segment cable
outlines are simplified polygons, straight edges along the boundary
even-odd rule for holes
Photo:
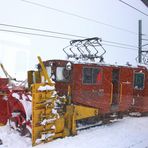
[[[133,47],[138,48],[138,47],[133,45],[122,43],[111,41],[106,40],[102,40],[102,42],[104,42],[116,44],[120,45]]]
[[[48,30],[45,30],[37,28],[33,28],[22,26],[15,25],[7,24],[0,24],[0,26],[13,27],[14,28],[25,29],[34,31],[38,31],[48,33],[50,33],[62,35],[70,36],[82,38],[87,38],[85,37],[84,37],[76,35],[69,34],[65,33],[52,31]]]
[[[68,40],[74,40],[72,38],[68,38],[56,36],[47,35],[43,34],[33,33],[18,31],[10,30],[4,29],[0,29],[0,31],[7,32],[15,33],[22,34],[30,35],[37,36],[48,37],[61,39]]]
[[[27,32],[17,31],[5,29],[0,29],[0,31],[7,32],[15,33],[22,34],[30,35],[37,36],[48,37],[61,39],[68,40],[74,40],[72,38],[68,38],[56,36],[54,36],[43,34],[33,33]],[[110,46],[115,47],[122,48],[126,49],[137,50],[137,49],[127,47],[119,46],[108,44],[104,43],[106,44],[103,43],[102,45]]]
[[[0,26],[13,27],[14,28],[25,29],[34,31],[38,31],[46,33],[49,33],[62,35],[75,37],[80,38],[85,38],[83,39],[87,38],[89,37],[86,37],[78,35],[68,34],[69,33],[58,32],[47,30],[45,30],[37,28],[32,28],[24,26],[20,26],[16,25],[8,24],[1,23]],[[123,43],[115,42],[114,41],[102,40],[102,42],[106,42],[115,44],[120,45],[128,46],[137,48],[137,46],[132,45]]]
[[[114,45],[103,43],[102,45],[110,46],[120,48],[129,49],[133,50],[137,50],[139,49],[126,47]]]
[[[146,16],[148,16],[148,14],[145,13],[131,5],[121,0],[118,0],[121,2],[130,7],[143,14]]]
[[[141,40],[148,41],[148,39],[143,39]]]
[[[38,6],[44,8],[52,10],[58,12],[72,16],[83,19],[84,20],[90,21],[95,23],[110,27],[110,28],[114,28],[114,29],[123,31],[136,35],[138,34],[132,31],[128,30],[127,29],[116,26],[101,22],[102,21],[95,20],[87,17],[81,16],[77,14],[73,13],[58,9],[51,7],[41,4],[33,2],[26,0],[20,0],[22,1],[26,3],[27,3]]]

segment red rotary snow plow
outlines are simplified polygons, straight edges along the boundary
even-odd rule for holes
[[[5,97],[7,93],[8,93],[6,87],[7,89],[8,79],[6,78],[0,78],[0,123],[1,125],[5,125],[7,122],[8,117],[8,113],[7,104],[6,97]]]
[[[31,121],[30,123],[31,117],[31,108],[32,110],[31,101],[31,96],[24,86],[21,85],[24,83],[20,82],[19,82],[12,78],[6,71],[3,65],[1,64],[2,71],[3,71],[6,77],[7,78],[0,78],[0,125],[6,125],[8,122],[9,121],[10,126],[15,129],[16,129],[21,132],[21,135],[27,134],[29,131],[29,135],[31,132]],[[28,132],[26,132],[27,130],[25,129],[29,129]]]

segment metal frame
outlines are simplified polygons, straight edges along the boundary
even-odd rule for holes
[[[69,60],[69,58],[75,58],[76,60],[80,59],[84,60],[88,60],[88,59],[92,61],[93,61],[98,58],[99,58],[101,63],[103,60],[103,56],[106,52],[106,51],[103,47],[100,42],[101,42],[101,39],[97,37],[93,37],[95,38],[90,38],[78,40],[74,40],[70,41],[70,45],[64,48],[63,50],[66,54]],[[102,54],[99,55],[99,51],[97,47],[101,47],[103,51]],[[79,54],[77,54],[74,50],[76,49]],[[94,50],[95,51],[91,51],[90,48],[93,48]],[[68,51],[69,49],[70,53],[68,53]]]
[[[134,72],[133,77],[133,89],[136,90],[144,90],[145,86],[145,73],[143,72]],[[144,84],[142,89],[136,88],[134,86],[135,74],[138,73],[139,73],[144,75],[144,79],[143,84]]]
[[[102,77],[103,75],[103,69],[99,67],[96,67],[92,66],[94,67],[84,66],[82,69],[82,84],[85,85],[96,85],[100,84],[98,85],[102,84],[102,79],[101,77],[101,81],[97,83],[83,83],[83,78],[84,72],[84,68],[88,68],[99,69],[101,73]]]

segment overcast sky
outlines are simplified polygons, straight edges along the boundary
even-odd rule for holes
[[[148,35],[148,17],[142,14],[122,3],[118,0],[27,0],[29,1],[37,3],[54,8],[79,15],[85,17],[90,18],[103,23],[108,24],[129,30],[135,33],[131,33],[123,30],[118,30],[111,27],[72,16],[48,9],[37,6],[24,2],[20,0],[0,0],[0,24],[8,24],[42,29],[47,30],[66,33],[71,34],[88,37],[99,37],[105,40],[129,44],[136,46],[138,45],[138,36],[135,34],[138,33],[138,20],[142,18],[143,24],[143,33]],[[43,60],[52,59],[65,59],[66,56],[62,49],[69,44],[69,40],[65,40],[52,38],[19,34],[4,32],[0,31],[0,60],[4,65],[9,73],[13,76],[19,79],[26,77],[27,70],[34,69],[37,62],[37,55],[41,56]],[[124,64],[128,61],[132,64],[136,64],[135,59],[137,56],[138,51],[135,49],[125,49],[103,45],[107,52],[105,56],[105,62],[113,64],[116,62],[119,64]],[[133,6],[144,12],[148,14],[148,8],[139,0],[123,0]],[[36,33],[42,33],[25,30],[20,29],[16,29],[8,27],[0,26],[0,29],[5,29],[31,32]],[[50,35],[55,35],[53,34],[47,34]],[[146,35],[145,38],[148,38]]]

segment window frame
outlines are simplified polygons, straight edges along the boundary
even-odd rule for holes
[[[57,68],[63,68],[64,71],[65,67],[63,66],[57,66],[55,72],[55,81],[58,82],[70,82],[70,70],[69,73],[69,79],[67,79],[64,77],[66,79],[61,80],[57,80]],[[62,73],[63,77],[64,75],[63,74],[63,70]]]
[[[51,66],[47,66],[45,67],[48,74],[48,77],[51,77],[52,75],[52,67]],[[50,75],[49,72],[49,68],[50,70]]]
[[[144,90],[145,86],[145,73],[143,72],[134,72],[133,83],[133,88],[136,90]],[[143,74],[144,77],[143,82],[143,88],[136,88],[135,85],[135,78],[136,74]]]
[[[92,67],[86,66],[82,68],[82,84],[85,85],[100,85],[102,82],[103,77],[102,74],[102,68],[98,67],[93,67],[95,66]],[[84,74],[84,70],[85,68],[94,69],[98,69],[101,74],[101,76],[102,76],[100,81],[95,83],[84,83],[84,76],[83,78]],[[93,78],[92,79],[93,81]]]

